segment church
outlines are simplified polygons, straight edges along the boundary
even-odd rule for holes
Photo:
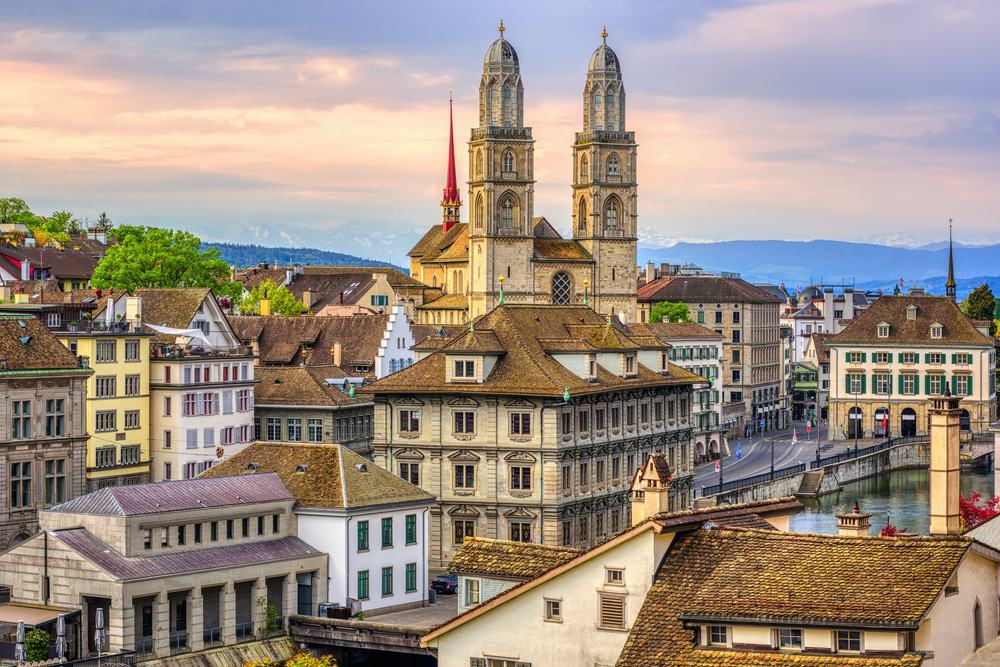
[[[461,222],[462,203],[456,179],[453,123],[450,119],[447,177],[442,200],[443,222],[432,227],[409,252],[411,276],[426,285],[422,302],[414,307],[414,321],[424,324],[461,324],[480,316],[502,303],[537,304],[586,304],[603,314],[612,314],[627,322],[636,318],[636,241],[637,217],[635,133],[625,130],[625,91],[618,57],[607,44],[607,32],[602,32],[602,43],[591,55],[583,92],[583,125],[572,146],[572,238],[563,238],[544,217],[534,215],[534,144],[531,128],[524,125],[524,90],[517,51],[505,37],[501,21],[499,35],[486,52],[479,90],[479,126],[472,129],[469,143],[468,222]]]

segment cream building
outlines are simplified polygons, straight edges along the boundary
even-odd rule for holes
[[[410,252],[411,275],[428,286],[441,289],[441,295],[414,308],[417,323],[459,324],[484,314],[501,303],[589,304],[602,313],[613,313],[628,322],[635,313],[634,276],[636,257],[637,181],[635,136],[625,129],[625,93],[619,59],[606,42],[606,36],[591,58],[583,93],[583,130],[577,133],[573,147],[572,239],[564,239],[544,218],[534,216],[534,142],[530,128],[524,125],[524,91],[518,54],[505,36],[502,23],[499,38],[487,49],[479,92],[479,127],[473,129],[469,143],[469,223],[460,222],[461,203],[456,184],[453,142],[450,147],[447,181],[442,201],[443,223],[432,227]]]
[[[651,451],[664,453],[674,474],[669,507],[683,510],[693,502],[692,394],[705,380],[669,362],[668,347],[652,336],[637,336],[611,317],[604,318],[588,307],[502,305],[476,321],[474,327],[454,338],[430,337],[416,350],[421,359],[411,367],[362,388],[375,399],[374,461],[437,497],[430,519],[431,562],[444,566],[467,535],[567,546],[588,546],[620,531],[628,522],[628,478]]]

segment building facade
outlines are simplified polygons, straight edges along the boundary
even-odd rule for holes
[[[460,222],[461,201],[457,191],[452,144],[442,205],[444,222],[431,228],[410,252],[412,276],[441,293],[414,309],[417,323],[458,324],[482,315],[502,303],[543,304],[589,304],[602,313],[613,313],[626,322],[632,319],[635,305],[633,279],[636,256],[637,183],[635,134],[625,129],[625,93],[619,60],[605,39],[591,57],[583,94],[583,129],[576,135],[573,148],[572,237],[566,240],[542,217],[534,216],[534,143],[531,128],[524,125],[524,91],[518,55],[500,27],[500,37],[487,49],[480,86],[478,127],[472,130],[469,142],[469,223]]]
[[[87,452],[86,384],[93,372],[70,353],[40,321],[31,316],[0,314],[0,468],[4,490],[0,497],[0,547],[7,548],[25,540],[38,531],[38,512],[84,493]]]
[[[848,324],[862,313],[871,303],[868,297],[864,292],[845,286],[836,287],[819,285],[806,287],[795,299],[789,298],[790,303],[784,307],[780,319],[781,323],[791,329],[794,342],[792,361],[803,361],[809,337],[814,334],[836,334],[841,332]]]
[[[418,484],[438,499],[430,518],[431,562],[443,566],[466,536],[500,537],[552,545],[586,546],[617,532],[628,523],[627,493],[630,475],[650,451],[664,452],[673,470],[672,507],[685,508],[693,502],[692,392],[706,384],[703,379],[669,362],[668,347],[652,336],[637,336],[611,318],[605,319],[587,307],[527,306],[504,305],[477,321],[476,327],[453,339],[426,339],[434,348],[412,367],[363,388],[375,401],[374,459],[377,464]]]

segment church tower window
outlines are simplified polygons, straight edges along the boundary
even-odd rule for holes
[[[515,172],[516,165],[514,156],[512,151],[507,151],[503,152],[502,159],[502,171],[508,173]]]
[[[611,177],[615,177],[620,175],[620,166],[618,156],[613,154],[608,158],[607,167],[607,175]]]
[[[510,87],[504,87],[503,92],[503,107],[502,111],[503,125],[508,127],[512,125],[512,120],[513,112],[511,100],[512,96]]]
[[[475,163],[475,174],[477,179],[481,179],[483,175],[483,155],[482,150],[478,150],[476,154]]]
[[[474,212],[474,229],[478,232],[483,232],[483,198],[481,194],[477,195]]]
[[[514,229],[514,203],[511,196],[509,196],[504,198],[500,204],[500,226],[501,230],[510,231]]]
[[[580,164],[580,181],[588,179],[589,175],[589,163],[588,158],[586,154],[584,154],[581,159]]]
[[[605,227],[611,229],[617,229],[619,226],[619,203],[616,197],[612,197],[608,199],[605,208]]]
[[[586,235],[587,231],[587,203],[585,198],[581,198],[579,205],[578,218],[578,230],[580,235]]]
[[[571,283],[569,275],[563,271],[559,271],[552,276],[552,303],[556,305],[566,305],[570,303],[571,289]]]

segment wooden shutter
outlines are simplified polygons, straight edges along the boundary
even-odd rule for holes
[[[624,609],[625,603],[625,598],[617,595],[600,595],[599,626],[605,628],[625,628],[625,623]]]
[[[904,375],[899,373],[898,378],[898,393],[902,395],[904,392]]]
[[[897,359],[899,363],[903,363],[904,359],[904,354],[905,353],[901,352],[897,354]]]
[[[957,392],[957,378],[958,377],[953,374],[951,378],[951,394],[956,396]]]
[[[925,353],[924,358],[925,356],[925,363],[930,363],[930,353]]]
[[[862,352],[861,355],[861,359],[862,363],[866,362],[867,360],[867,354],[866,352]]]
[[[925,374],[924,393],[928,395],[930,394],[930,374],[926,375]]]
[[[959,356],[955,353],[952,353],[951,358],[952,363],[955,364],[957,363],[957,356]]]
[[[867,393],[866,383],[867,375],[868,374],[862,374],[861,377],[861,393],[863,394]]]
[[[845,385],[842,394],[849,394],[851,391],[851,374],[845,374]]]
[[[967,382],[966,386],[967,388],[966,395],[972,395],[973,391],[973,378],[971,375],[967,377]]]

